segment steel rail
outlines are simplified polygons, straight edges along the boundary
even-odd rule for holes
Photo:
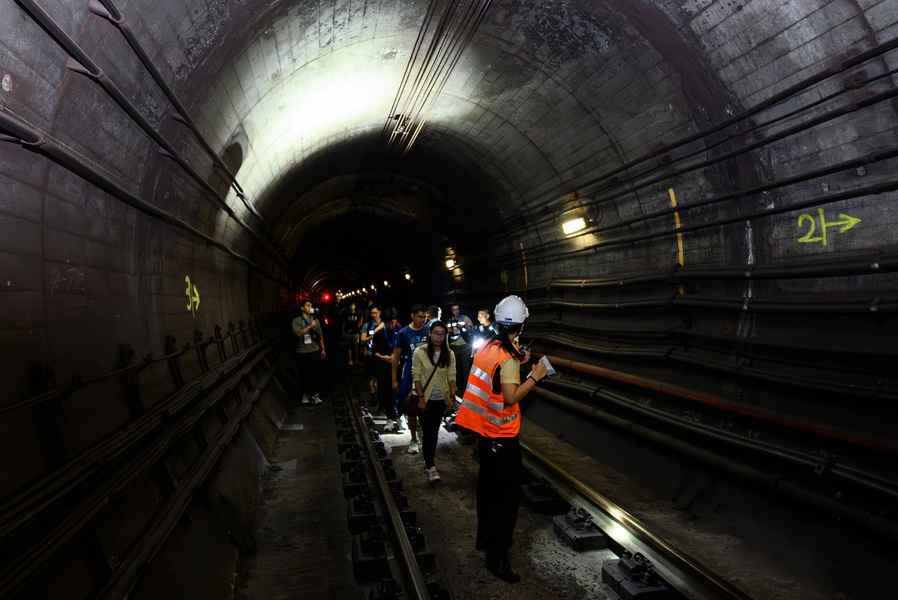
[[[246,208],[258,218],[264,222],[263,217],[247,199],[244,190],[240,185],[235,175],[199,130],[195,122],[186,108],[162,75],[155,63],[138,40],[124,15],[112,0],[89,0],[89,10],[96,15],[107,20],[118,29],[142,64],[176,111],[175,118],[186,126],[194,135],[197,140],[219,169],[224,172],[236,194],[241,200]]]
[[[846,505],[838,500],[822,495],[794,482],[747,464],[694,445],[675,437],[638,424],[559,394],[540,388],[535,388],[536,394],[565,408],[683,455],[687,456],[763,487],[782,494],[790,499],[845,518],[874,533],[893,540],[898,539],[898,525],[884,517],[880,517]]]
[[[109,175],[72,149],[40,130],[6,107],[0,107],[0,134],[5,134],[20,144],[27,150],[44,156],[139,211],[185,231],[211,245],[220,249],[273,281],[287,285],[285,280],[276,276],[251,259],[239,253],[226,244],[203,232],[167,211],[142,199],[128,190]]]
[[[679,582],[667,581],[676,589],[690,598],[696,598],[720,600],[752,600],[744,592],[716,574],[697,559],[677,548],[653,532],[638,519],[608,498],[584,483],[526,442],[521,441],[521,446],[526,458],[548,471],[550,475],[572,489],[637,540],[653,551],[647,557],[655,563],[656,567],[663,566],[674,569],[681,578]],[[696,585],[701,591],[696,597]],[[614,533],[606,531],[613,538]],[[544,392],[537,387],[537,392]]]
[[[627,171],[631,168],[647,161],[664,155],[677,148],[703,139],[769,109],[815,85],[894,50],[898,49],[898,37],[889,41],[878,45],[855,56],[847,58],[836,64],[813,75],[809,76],[751,107],[730,118],[712,126],[664,145],[579,185],[583,188],[616,176]],[[535,213],[550,207],[554,199],[540,205],[532,207],[522,214],[508,219],[503,224],[503,231],[513,231],[512,224],[518,223],[530,213]]]
[[[370,468],[374,474],[377,487],[381,500],[385,508],[395,540],[399,548],[405,573],[411,588],[406,590],[412,592],[414,600],[430,600],[431,596],[424,576],[417,561],[416,555],[406,532],[401,515],[390,488],[382,466],[367,433],[368,431],[360,416],[360,409],[355,398],[347,391],[347,401],[350,406],[350,411],[354,423],[365,448]]]
[[[172,160],[201,188],[206,191],[237,224],[255,238],[264,249],[282,266],[289,266],[289,262],[275,245],[273,241],[266,239],[251,226],[242,220],[220,195],[178,152],[149,122],[118,86],[80,46],[77,42],[66,33],[49,13],[35,0],[15,0],[35,22],[43,28],[48,34],[71,58],[66,68],[85,76],[99,85],[104,91],[142,131],[162,149],[164,155]]]

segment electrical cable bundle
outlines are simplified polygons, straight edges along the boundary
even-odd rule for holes
[[[424,18],[382,132],[389,147],[398,149],[403,155],[407,154],[417,139],[425,123],[427,115],[435,100],[441,93],[460,58],[470,43],[490,7],[492,0],[431,0]]]

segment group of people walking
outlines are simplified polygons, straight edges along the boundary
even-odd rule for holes
[[[448,318],[442,321],[439,306],[412,305],[407,326],[401,326],[397,309],[371,306],[364,324],[356,305],[350,305],[343,320],[343,339],[349,364],[357,364],[363,354],[369,378],[369,389],[379,408],[392,422],[394,432],[402,431],[405,419],[412,438],[406,452],[414,455],[422,451],[427,480],[433,484],[441,479],[435,463],[439,429],[445,415],[457,408],[454,424],[478,436],[480,470],[477,483],[477,549],[486,552],[486,568],[501,580],[514,583],[521,578],[513,571],[508,557],[520,501],[521,450],[518,439],[521,417],[519,403],[548,373],[543,361],[536,362],[522,382],[521,366],[530,362],[530,353],[518,341],[530,312],[518,296],[508,296],[497,304],[492,316],[486,308],[478,311],[478,325],[461,313],[459,305],[450,305]],[[302,316],[293,321],[293,329],[300,341],[297,352],[303,375],[313,361],[302,361],[305,355],[325,357],[324,341],[316,346],[315,332],[322,341],[321,328],[304,307]],[[321,402],[313,384],[312,402]],[[419,442],[418,421],[423,440]],[[457,403],[459,389],[463,395]]]

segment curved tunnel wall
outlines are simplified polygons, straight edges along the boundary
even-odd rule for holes
[[[825,423],[888,438],[889,408],[877,400],[895,398],[895,382],[889,372],[894,275],[870,272],[874,262],[886,271],[895,241],[894,159],[873,161],[695,210],[687,206],[896,148],[895,70],[898,52],[887,52],[853,66],[726,130],[671,151],[663,145],[725,121],[794,85],[898,37],[898,4],[893,0],[720,1],[628,0],[563,4],[497,1],[436,105],[418,150],[428,157],[411,166],[382,164],[366,153],[381,128],[426,4],[394,0],[260,3],[121,0],[100,3],[123,19],[216,154],[239,140],[243,157],[236,177],[247,199],[244,203],[111,21],[90,11],[86,3],[34,0],[1,7],[0,112],[4,120],[0,166],[4,192],[0,201],[0,336],[8,403],[116,366],[120,344],[161,355],[168,334],[182,343],[201,331],[278,308],[307,233],[297,218],[353,194],[316,194],[329,180],[357,175],[369,164],[436,186],[447,204],[481,211],[479,236],[466,235],[462,223],[426,216],[459,249],[468,304],[487,302],[503,290],[525,290],[535,306],[532,330],[552,352],[693,386]],[[28,413],[7,412],[4,454],[24,456],[7,470],[1,494],[10,493],[44,472],[38,438]],[[125,414],[95,398],[67,409],[70,448],[84,447],[119,425]],[[559,232],[563,209],[581,207],[595,229],[568,241]],[[636,221],[670,206],[673,188],[684,227],[732,220],[685,234],[680,247],[672,233],[674,214]],[[788,265],[820,276],[740,279],[738,271]],[[730,268],[727,275],[665,280],[681,261],[684,273]],[[357,154],[352,168],[327,163],[330,150],[342,146]],[[185,275],[200,289],[200,310],[186,309]],[[793,211],[788,207],[839,194],[847,199]],[[597,279],[585,287],[547,287],[552,281]],[[847,215],[860,221],[849,227],[823,225],[820,211],[832,223]],[[456,185],[466,171],[483,186]],[[660,150],[659,157],[631,167],[630,161]],[[858,109],[833,119],[826,115],[847,105]],[[615,238],[661,236],[614,245]],[[486,232],[500,242],[484,250]],[[726,157],[752,143],[756,149]]]

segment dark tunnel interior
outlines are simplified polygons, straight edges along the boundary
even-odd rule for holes
[[[391,598],[353,587],[349,552],[328,528],[342,519],[338,456],[331,429],[345,398],[368,397],[365,373],[348,367],[344,319],[349,304],[395,306],[404,325],[412,304],[459,305],[469,317],[514,293],[530,310],[522,339],[559,371],[523,400],[521,440],[615,502],[611,539],[631,518],[689,568],[700,565],[718,592],[695,591],[662,563],[671,598],[894,598],[898,587],[898,374],[898,0],[11,0],[0,4],[0,348],[4,392],[0,399],[0,598]],[[521,520],[513,559],[525,577],[516,598],[619,598],[602,562],[580,556],[562,576],[536,516]],[[322,409],[302,407],[296,397],[294,319],[307,298],[319,308],[328,350],[320,368],[327,401]],[[405,446],[387,443],[422,517],[424,532],[468,530],[437,514],[439,506],[467,506],[452,518],[474,515],[462,466],[469,453],[450,435],[455,466],[435,497],[409,483]],[[436,577],[451,581],[454,597],[512,597],[475,575],[480,564],[446,534],[436,549]],[[310,512],[276,519],[274,506],[287,505],[285,472]],[[295,541],[296,553],[266,564],[272,530]]]

